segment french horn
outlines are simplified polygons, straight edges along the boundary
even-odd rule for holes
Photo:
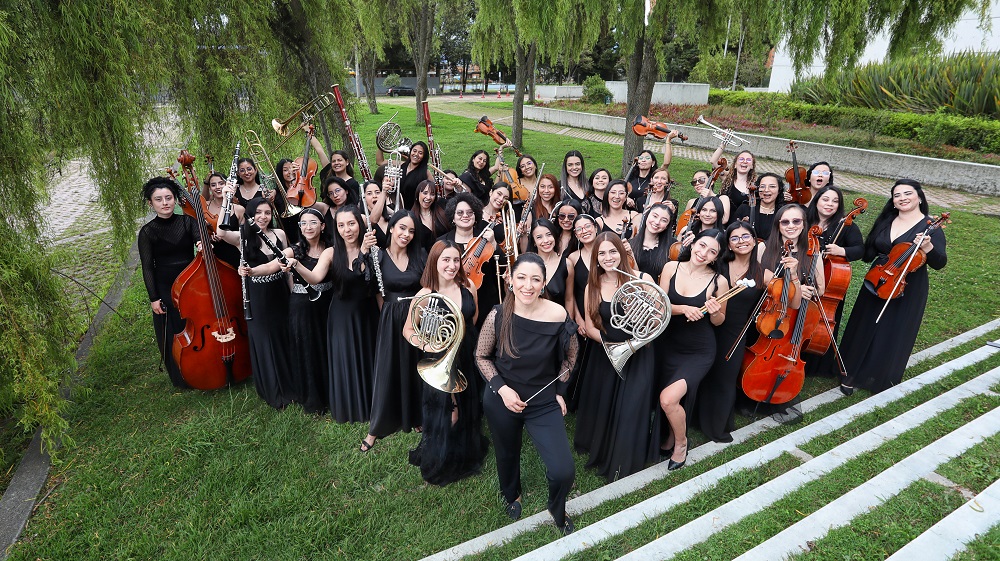
[[[657,284],[617,269],[614,270],[632,279],[617,289],[613,296],[611,304],[612,314],[610,325],[633,337],[621,342],[609,342],[601,338],[604,349],[612,365],[623,380],[622,370],[629,359],[636,351],[655,339],[666,329],[671,317],[671,304],[665,291]]]
[[[443,356],[436,358],[424,358],[417,363],[417,374],[430,386],[440,391],[448,393],[458,393],[464,391],[468,385],[466,377],[454,366],[465,332],[465,324],[460,308],[448,297],[438,293],[429,293],[421,296],[401,299],[412,299],[409,320],[414,331],[410,339],[410,343],[430,353],[444,352]]]

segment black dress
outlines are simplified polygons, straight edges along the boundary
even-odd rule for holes
[[[732,215],[730,221],[731,222],[737,219],[744,219],[749,221],[752,212],[753,216],[754,234],[758,239],[766,241],[771,233],[775,217],[780,204],[776,204],[775,212],[769,214],[761,213],[759,208],[755,209],[751,209],[749,205],[744,202]]]
[[[307,413],[319,413],[325,411],[328,406],[327,372],[328,316],[333,292],[329,274],[320,284],[312,285],[314,290],[321,291],[315,302],[307,292],[305,280],[295,275],[292,291],[289,297],[289,354],[291,361],[289,399],[301,404]],[[299,247],[295,246],[296,257],[303,266],[310,270],[315,268],[319,258],[301,254]],[[342,329],[338,325],[337,334]]]
[[[423,431],[420,445],[409,454],[410,463],[420,468],[423,479],[429,483],[443,486],[480,472],[488,447],[488,441],[482,430],[481,386],[474,361],[474,348],[478,335],[472,321],[476,311],[475,301],[469,289],[461,287],[462,300],[460,306],[466,329],[455,365],[468,381],[468,385],[464,391],[452,394],[428,387],[423,387]],[[452,411],[458,409],[458,421],[452,426]]]
[[[369,433],[379,438],[385,437],[401,430],[407,432],[422,425],[421,412],[421,394],[424,384],[417,374],[416,365],[421,357],[421,352],[403,339],[402,330],[404,323],[409,321],[410,300],[399,301],[399,297],[411,297],[419,291],[424,259],[411,256],[405,271],[400,271],[385,250],[378,253],[385,291],[384,303],[381,310],[376,341],[375,376]]]
[[[659,460],[661,435],[661,419],[658,394],[654,387],[656,380],[654,351],[650,345],[643,346],[630,357],[618,376],[600,345],[591,345],[606,356],[600,371],[591,371],[592,377],[606,378],[610,380],[610,390],[602,399],[607,405],[607,415],[599,415],[595,422],[589,448],[590,458],[587,466],[595,469],[610,482],[630,475],[642,469],[648,464]],[[633,337],[610,325],[612,314],[611,303],[601,300],[600,311],[605,332],[604,341],[609,343],[625,341]],[[584,414],[584,401],[581,397],[581,407],[578,413],[578,418]],[[594,359],[590,368],[600,362]]]
[[[497,259],[492,257],[483,263],[481,269],[483,276],[482,284],[477,289],[479,308],[483,310],[489,310],[501,301],[500,290],[497,273]],[[437,239],[457,243],[462,253],[466,252],[466,244],[456,242],[457,230],[450,230]],[[473,230],[474,236],[478,236],[486,228],[486,223],[482,222],[476,225]],[[503,240],[503,227],[495,226],[493,231],[496,240]],[[506,259],[502,250],[497,246],[494,251],[494,256],[499,256],[502,264]],[[480,329],[485,321],[485,315],[481,313],[475,325],[476,329]]]
[[[566,281],[568,277],[567,258],[560,256],[559,264],[556,270],[552,275],[545,287],[545,297],[561,306],[565,306],[566,289],[567,291]]]
[[[581,198],[570,188],[566,186],[562,186],[561,192],[562,200],[573,200],[580,204],[580,205],[583,210],[583,214],[587,214],[595,218],[600,217],[600,212],[594,208],[594,200],[589,194]]]
[[[575,368],[571,378],[567,396],[567,406],[569,411],[574,412],[578,409],[581,396],[581,391],[586,373],[584,367],[590,360],[590,354],[593,346],[589,338],[577,335],[580,348],[581,360],[576,361]],[[589,269],[588,264],[584,262],[582,252],[574,267],[574,284],[573,288],[576,308],[580,310],[584,308],[584,296],[589,276]],[[602,354],[604,349],[598,349]]]
[[[660,391],[683,378],[687,384],[687,391],[683,401],[687,420],[691,420],[700,384],[714,363],[717,348],[714,328],[707,314],[696,322],[690,322],[682,315],[675,315],[671,320],[666,330],[656,341],[661,342],[657,349],[659,378],[657,386]],[[668,297],[672,305],[687,305],[701,308],[706,303],[708,289],[716,285],[717,275],[695,296],[689,297],[680,295],[675,288],[676,272],[669,282]]]
[[[289,291],[284,273],[278,272],[265,276],[248,277],[247,290],[253,317],[247,321],[251,363],[255,387],[261,398],[271,406],[280,409],[289,404],[288,390],[294,385],[290,379],[290,369],[288,333]],[[270,262],[275,256],[264,253],[256,244],[249,244],[245,256],[248,266],[253,267]],[[282,244],[279,239],[275,244],[280,248]]]
[[[821,356],[807,354],[803,357],[806,361],[805,376],[818,376],[833,377],[841,372],[832,343],[826,353]],[[845,259],[849,262],[860,260],[864,253],[864,242],[862,234],[857,224],[853,224],[845,227],[836,243],[845,249]],[[842,299],[836,309],[835,316],[827,319],[834,323],[834,341],[841,330],[841,324],[844,308],[844,303]],[[831,224],[824,232],[821,238],[824,244],[829,243],[836,232],[837,224]],[[819,329],[825,329],[825,326],[821,323]],[[829,277],[827,280],[827,288],[829,288]]]
[[[669,261],[668,248],[659,246],[652,248],[647,248],[643,247],[638,253],[637,258],[637,268],[642,272],[648,274],[658,283],[664,265]]]
[[[403,208],[408,209],[412,208],[416,199],[418,185],[427,178],[428,169],[426,163],[422,164],[412,171],[408,171],[409,166],[408,162],[403,162],[402,169],[402,176],[400,180],[400,192],[403,203]]]
[[[175,335],[183,331],[185,324],[174,305],[171,293],[172,286],[177,277],[193,261],[195,244],[201,238],[196,220],[189,216],[175,214],[166,219],[155,217],[140,229],[137,242],[144,283],[151,303],[161,300],[166,314],[153,314],[153,327],[159,351],[171,382],[175,387],[188,388],[172,356],[172,347]]]
[[[733,417],[737,394],[742,392],[739,386],[739,376],[746,348],[753,344],[748,339],[757,337],[757,331],[753,325],[748,329],[728,361],[726,357],[743,330],[746,323],[763,293],[763,287],[745,288],[727,301],[725,319],[723,323],[715,328],[716,348],[714,363],[702,382],[697,398],[698,419],[701,431],[713,441],[722,442],[732,441],[729,433],[734,427]],[[682,320],[683,316],[679,316],[674,320]]]
[[[470,171],[466,169],[459,177],[463,184],[469,187],[473,195],[477,197],[484,205],[488,202],[490,192],[493,186],[493,181],[491,177],[484,180],[479,174],[474,174]]]
[[[877,393],[900,383],[915,342],[926,305],[929,289],[927,265],[906,275],[906,286],[903,295],[891,301],[878,324],[874,323],[886,302],[865,288],[861,288],[844,332],[841,349],[848,376],[845,385],[863,388]],[[878,255],[865,255],[866,259],[873,258],[876,264],[883,262],[895,243],[911,242],[926,228],[925,221],[920,221],[909,230],[891,241],[889,223],[875,235],[874,248]],[[936,229],[930,234],[934,249],[927,254],[927,264],[937,270],[943,268],[947,262],[945,237],[942,230]]]
[[[369,275],[363,270],[364,256],[360,255],[347,271],[333,273],[334,294],[330,301],[325,334],[327,339],[326,401],[333,419],[340,423],[351,422],[366,422],[370,420],[374,379],[374,369],[379,311],[368,280]]]

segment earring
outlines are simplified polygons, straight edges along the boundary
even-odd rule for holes
[[[545,288],[544,285],[540,291],[540,296],[544,296],[545,294]]]

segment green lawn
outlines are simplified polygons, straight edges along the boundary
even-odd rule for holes
[[[408,559],[430,554],[509,523],[502,510],[491,451],[481,475],[443,488],[426,485],[406,460],[406,451],[418,442],[417,434],[399,434],[381,441],[365,456],[355,450],[368,425],[339,425],[324,417],[305,415],[298,406],[277,412],[258,399],[252,384],[215,392],[176,391],[158,366],[146,295],[137,274],[119,310],[125,317],[111,316],[82,372],[86,394],[78,392],[71,419],[76,448],[65,451],[65,462],[52,470],[46,497],[11,555],[11,559],[206,558],[249,559]],[[995,219],[956,211],[948,233],[950,262],[943,272],[932,272],[930,300],[917,347],[923,348],[1000,316],[1000,300],[989,278],[1000,255]],[[620,167],[621,147],[525,130],[525,150],[556,172],[567,149],[580,149],[589,169]],[[444,165],[461,170],[474,149],[495,147],[491,140],[473,132],[474,120],[435,113],[435,137],[445,149]],[[678,473],[659,483],[580,518],[583,524],[640,500],[797,428],[781,427]],[[526,445],[524,463],[525,514],[545,510],[545,476],[532,447]],[[726,482],[729,487],[753,487],[796,464],[793,458],[782,458],[763,470]],[[485,556],[498,559],[557,538],[554,529],[546,527],[516,540],[516,545]],[[680,182],[678,198],[694,196],[686,181],[703,163],[677,160],[671,168]],[[583,468],[586,458],[578,456],[575,495],[598,488],[604,481]],[[408,137],[422,139],[411,105],[400,105],[397,119]],[[363,142],[368,146],[385,114],[355,123]],[[814,420],[864,398],[863,392],[825,407],[810,417]],[[872,209],[861,221],[864,232],[885,199],[871,201]],[[806,388],[809,396],[832,386],[825,379]],[[978,467],[957,467],[977,482]],[[859,471],[849,479],[869,476],[869,471]],[[892,458],[910,444],[900,443]]]

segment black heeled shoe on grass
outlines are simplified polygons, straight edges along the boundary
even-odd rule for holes
[[[507,515],[513,520],[517,520],[521,517],[522,511],[522,506],[519,498],[514,501],[507,504],[506,511]]]
[[[854,393],[855,389],[854,387],[849,386],[842,384],[840,386],[840,391],[846,396],[850,396]]]

